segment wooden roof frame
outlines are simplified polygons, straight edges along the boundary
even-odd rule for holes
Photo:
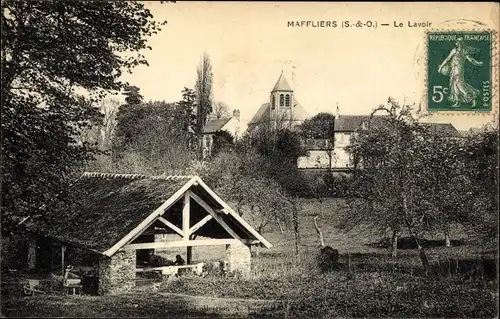
[[[119,250],[132,241],[154,223],[158,219],[173,205],[189,191],[192,186],[199,186],[203,188],[217,203],[223,207],[222,212],[234,218],[241,226],[255,237],[261,244],[267,248],[271,248],[273,245],[269,242],[250,225],[240,216],[212,190],[203,182],[199,176],[194,176],[161,205],[156,209],[138,225],[108,250],[104,251],[104,255],[111,257],[113,255]]]

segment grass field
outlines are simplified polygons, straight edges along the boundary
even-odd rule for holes
[[[441,234],[429,234],[426,238],[427,252],[434,269],[439,269],[430,277],[424,276],[416,248],[412,250],[404,240],[397,259],[390,258],[388,248],[380,248],[373,244],[381,239],[382,235],[365,228],[358,228],[349,233],[344,233],[334,227],[336,213],[343,208],[339,200],[329,200],[323,204],[325,217],[317,220],[324,234],[325,243],[340,251],[340,269],[327,273],[321,273],[316,266],[315,258],[319,250],[319,242],[311,216],[320,212],[317,201],[309,201],[304,204],[304,212],[300,218],[301,243],[299,256],[294,255],[294,237],[292,231],[263,233],[274,246],[270,249],[260,249],[259,254],[253,258],[251,275],[247,278],[239,278],[208,276],[204,278],[189,276],[163,283],[156,292],[144,287],[128,294],[117,296],[66,298],[59,296],[47,296],[27,298],[14,297],[12,291],[2,298],[2,314],[8,316],[32,316],[177,317],[224,316],[235,317],[296,317],[300,318],[319,317],[406,317],[491,318],[497,316],[498,292],[496,271],[498,263],[496,246],[482,246],[469,240],[461,228],[452,229],[453,248],[446,248]],[[194,261],[220,259],[225,255],[224,247],[194,248]],[[234,298],[257,299],[256,306],[239,308],[251,304],[250,300],[238,300]],[[177,294],[203,296],[198,301]],[[226,298],[222,307],[215,297]],[[496,269],[491,269],[491,260],[495,266],[496,259]]]

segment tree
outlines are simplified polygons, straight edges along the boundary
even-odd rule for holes
[[[307,140],[309,139],[324,140],[320,147],[327,155],[329,160],[329,164],[328,169],[331,170],[333,161],[335,157],[334,151],[335,141],[334,129],[335,121],[335,116],[330,113],[322,112],[324,113],[319,113],[311,118],[306,120],[300,125],[299,129],[299,133],[302,138]]]
[[[427,178],[430,174],[427,165],[429,161],[429,144],[422,132],[422,127],[412,115],[412,108],[407,105],[400,105],[390,98],[387,106],[379,106],[372,114],[381,111],[387,112],[390,116],[381,123],[368,123],[368,128],[355,136],[348,150],[360,160],[361,168],[355,174],[351,191],[353,197],[350,201],[351,210],[347,216],[347,224],[355,225],[364,222],[382,230],[389,228],[393,231],[393,237],[397,238],[397,234],[401,229],[406,228],[416,244],[423,267],[427,273],[429,269],[428,259],[421,242],[423,233],[434,226],[435,216],[439,214],[435,206],[426,196],[434,186],[432,181]]]
[[[222,151],[229,151],[233,148],[235,144],[234,142],[234,138],[231,133],[225,130],[221,131],[217,131],[213,136],[213,145],[212,154],[214,155]]]
[[[197,77],[195,85],[195,89],[197,102],[197,131],[199,140],[198,142],[200,157],[202,154],[202,132],[208,116],[212,112],[213,96],[213,77],[211,61],[209,55],[205,52],[202,56],[199,64],[197,68]]]
[[[111,143],[114,135],[117,124],[117,115],[119,107],[119,101],[112,99],[108,99],[101,102],[100,110],[103,115],[102,127],[101,132],[102,139],[101,144],[101,148],[107,150],[111,147]]]
[[[116,152],[123,152],[141,132],[137,130],[138,126],[137,125],[138,120],[145,118],[147,110],[142,105],[142,98],[139,87],[134,86],[126,86],[124,92],[126,103],[120,106],[117,116],[116,138],[114,141],[114,147]]]
[[[99,102],[99,112],[101,115],[96,123],[92,127],[83,129],[80,135],[80,139],[83,142],[88,142],[95,141],[99,150],[106,151],[110,149],[117,122],[117,113],[120,106],[120,102],[110,97]]]
[[[6,229],[16,216],[32,216],[41,213],[40,207],[46,207],[53,201],[68,197],[58,195],[66,191],[77,166],[92,156],[93,146],[78,142],[77,138],[82,129],[91,125],[98,114],[97,101],[101,99],[107,90],[119,90],[125,85],[119,79],[123,71],[129,71],[135,66],[148,63],[139,51],[147,48],[147,37],[159,31],[161,23],[153,21],[151,13],[142,3],[126,1],[100,2],[77,2],[59,1],[27,2],[8,0],[2,2],[2,39],[1,44],[2,74],[1,79],[2,147],[2,229]]]
[[[135,167],[145,173],[157,174],[161,172],[182,169],[186,162],[192,160],[194,155],[189,145],[193,135],[185,125],[191,115],[185,113],[186,108],[178,103],[168,103],[164,101],[157,101],[155,102],[150,102],[135,106],[128,110],[138,110],[130,114],[135,115],[135,117],[127,117],[128,127],[119,122],[122,132],[126,129],[125,133],[129,132],[130,137],[127,141],[126,147],[121,150],[121,158],[118,163],[124,169],[129,171]],[[132,162],[127,165],[127,162],[122,160],[124,156]],[[144,165],[137,165],[136,160],[144,161]],[[139,173],[136,169],[135,173]]]
[[[182,99],[179,103],[179,113],[177,117],[180,121],[181,119],[182,130],[188,132],[195,132],[196,128],[196,115],[195,111],[197,106],[196,98],[196,94],[194,90],[189,88],[185,87],[182,92]]]
[[[428,186],[425,197],[435,214],[428,215],[435,219],[429,222],[434,230],[444,231],[446,246],[451,247],[450,230],[451,223],[459,223],[463,216],[467,214],[467,205],[464,204],[471,200],[471,183],[465,171],[465,155],[463,149],[462,140],[447,135],[437,131],[432,130],[432,126],[423,126],[420,132],[426,144],[426,156],[420,159],[424,161],[426,170],[422,172],[422,176]]]
[[[329,113],[323,112],[317,114],[311,118],[304,121],[300,126],[299,130],[300,134],[303,138],[324,139],[330,139],[333,135],[334,131],[335,115]]]
[[[315,198],[319,202],[320,208],[320,216],[324,219],[324,209],[323,204],[325,199],[329,194],[328,186],[326,182],[325,183],[325,178],[324,174],[315,172],[311,174],[308,172],[304,174],[304,179],[309,189],[309,195]]]
[[[227,118],[231,116],[231,114],[229,106],[223,102],[219,101],[213,104],[213,108],[212,113],[214,113],[215,114],[216,118],[220,119],[221,118]]]
[[[308,189],[305,181],[297,166],[297,161],[299,157],[307,154],[301,143],[298,133],[287,128],[277,129],[270,126],[263,126],[244,139],[248,139],[248,143],[257,153],[261,155],[265,163],[260,163],[259,168],[261,173],[276,180],[290,195],[297,196],[302,196],[307,195]]]
[[[136,86],[126,86],[124,90],[124,94],[126,97],[125,99],[126,105],[140,105],[143,101],[143,97],[140,93],[140,89]]]
[[[467,229],[470,235],[484,242],[498,242],[498,211],[499,207],[498,196],[498,184],[499,180],[498,159],[498,145],[499,131],[497,125],[493,126],[490,125],[483,128],[484,129],[466,139],[464,148],[465,154],[465,174],[470,180],[470,186],[467,190],[469,195],[464,203],[464,207],[463,211],[467,213],[461,216],[461,223],[467,226]]]

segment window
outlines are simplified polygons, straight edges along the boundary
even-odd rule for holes
[[[271,106],[273,110],[275,107],[275,97],[273,94],[271,97]]]
[[[284,95],[282,94],[280,94],[280,106],[284,106]]]
[[[288,93],[285,98],[285,105],[286,107],[290,107],[290,96]]]

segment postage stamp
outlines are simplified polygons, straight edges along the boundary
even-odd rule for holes
[[[492,111],[493,95],[493,50],[494,40],[492,31],[428,31],[427,36],[427,45],[428,49],[427,62],[427,103],[429,112],[450,111],[463,111],[486,112]]]

